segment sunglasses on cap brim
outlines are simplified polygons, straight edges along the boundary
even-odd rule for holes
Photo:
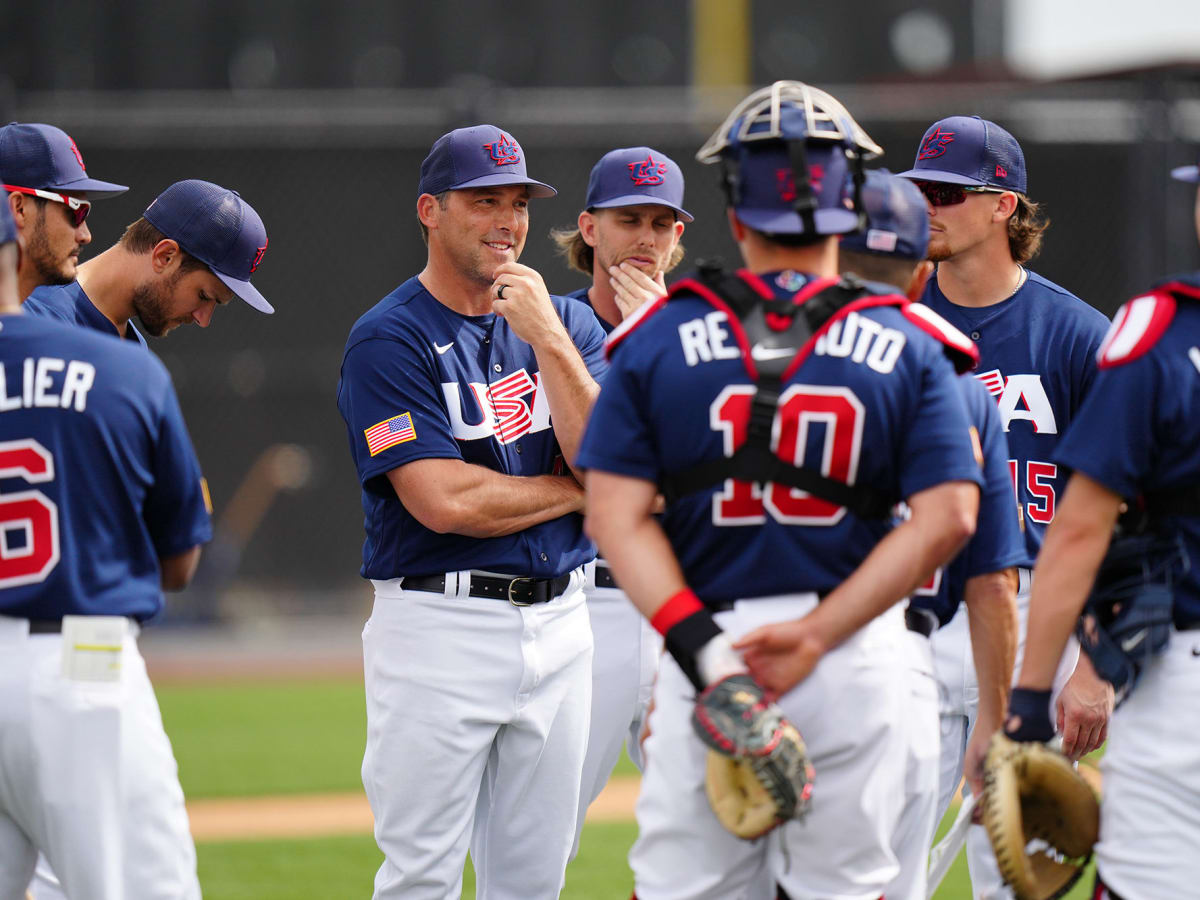
[[[915,184],[933,207],[957,205],[965,202],[968,193],[1005,193],[1005,190],[981,186],[970,186],[940,182],[926,181],[914,181]]]
[[[87,218],[91,209],[90,201],[55,192],[5,184],[4,189],[10,192],[17,192],[66,205],[71,214],[74,226],[79,227]]]

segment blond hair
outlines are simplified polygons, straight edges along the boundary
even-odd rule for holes
[[[584,240],[578,228],[556,228],[551,230],[550,236],[556,245],[558,251],[565,259],[569,267],[587,276],[592,278],[595,263],[594,248]],[[682,242],[678,242],[673,250],[664,272],[670,272],[681,263],[685,255],[685,249]]]

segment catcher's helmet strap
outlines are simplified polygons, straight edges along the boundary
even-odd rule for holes
[[[847,509],[866,519],[888,518],[897,499],[868,485],[850,485],[780,459],[771,448],[772,429],[783,384],[811,350],[817,334],[854,301],[869,293],[857,281],[815,281],[789,300],[776,299],[764,285],[746,271],[732,274],[712,266],[702,266],[696,278],[683,281],[674,286],[668,297],[698,295],[728,314],[730,326],[741,348],[745,367],[757,386],[750,409],[745,442],[730,457],[722,456],[664,476],[660,484],[668,503],[732,479],[760,483],[779,483],[795,488]],[[797,347],[795,354],[755,360],[753,348],[776,349]],[[904,303],[903,297],[872,297],[880,302]]]
[[[793,204],[794,211],[801,217],[802,233],[806,235],[813,235],[817,233],[815,214],[818,207],[818,201],[813,189],[810,168],[808,164],[806,142],[802,140],[789,140],[787,144],[794,185],[795,197]]]

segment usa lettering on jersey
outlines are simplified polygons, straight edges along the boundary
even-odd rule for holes
[[[90,363],[77,360],[68,361],[51,357],[25,358],[22,365],[20,383],[11,385],[18,392],[10,394],[5,368],[0,365],[0,412],[29,408],[72,408],[79,413],[86,409],[87,393],[93,388],[95,377],[95,367]],[[60,381],[57,373],[63,373]]]
[[[1053,410],[1039,374],[1018,374],[1005,377],[998,368],[976,375],[997,401],[1004,431],[1008,432],[1013,421],[1028,421],[1032,424],[1034,432],[1040,434],[1058,434],[1057,423]]]
[[[509,444],[528,434],[543,431],[550,427],[550,410],[544,392],[540,391],[540,373],[530,374],[523,368],[489,384],[470,382],[466,385],[475,400],[476,408],[481,411],[480,421],[469,423],[463,405],[462,386],[456,382],[442,382],[442,387],[453,435],[457,440],[476,440],[494,438],[501,444]]]

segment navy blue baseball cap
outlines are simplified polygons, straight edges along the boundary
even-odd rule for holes
[[[678,165],[664,154],[645,146],[612,150],[603,156],[591,170],[587,194],[586,209],[610,208],[650,204],[666,206],[675,211],[684,222],[692,222],[694,217],[682,207],[684,188],[683,175]]]
[[[1200,165],[1189,165],[1175,168],[1171,170],[1171,177],[1180,181],[1192,183],[1200,183]]]
[[[418,196],[426,193],[435,195],[448,190],[507,185],[527,185],[532,198],[554,197],[557,192],[553,187],[528,177],[523,150],[513,137],[495,126],[483,124],[454,130],[440,137],[434,144],[421,166]]]
[[[935,122],[925,133],[918,150],[913,168],[898,175],[911,179],[981,187],[990,187],[1025,194],[1028,188],[1024,155],[1018,142],[1010,133],[994,123],[977,116],[953,116]]]
[[[59,128],[45,124],[28,124],[12,122],[0,129],[0,177],[5,184],[28,188],[55,191],[87,191],[90,198],[101,199],[118,195],[128,191],[127,186],[102,181],[89,177],[78,149],[71,137]]]
[[[867,222],[864,229],[843,237],[841,247],[847,250],[884,255],[922,261],[927,256],[929,233],[929,216],[924,196],[912,181],[896,176],[885,168],[866,171],[860,195]]]
[[[4,202],[0,204],[0,247],[17,239],[17,233],[15,223],[10,209],[8,203]]]
[[[181,248],[207,265],[218,278],[240,298],[256,309],[269,314],[275,310],[249,280],[261,262],[268,244],[265,226],[256,211],[235,192],[209,182],[195,179],[177,182],[161,193],[143,214],[146,220],[167,237],[177,242]]]

